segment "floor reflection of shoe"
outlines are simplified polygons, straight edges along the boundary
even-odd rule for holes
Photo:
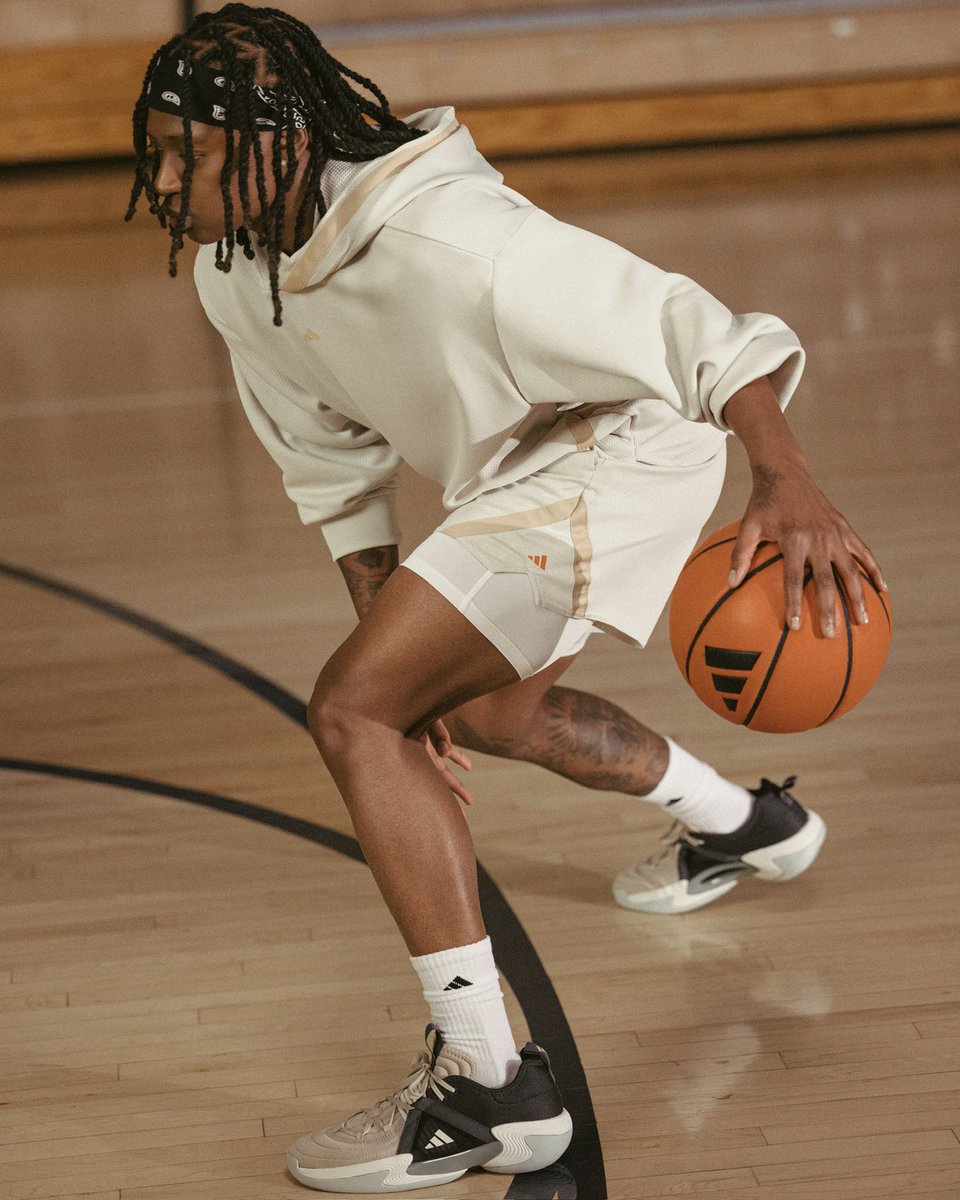
[[[445,1045],[440,1030],[429,1024],[426,1033],[427,1049],[418,1055],[404,1084],[391,1096],[333,1126],[302,1137],[288,1151],[288,1167],[296,1180],[313,1188],[335,1192],[378,1193],[428,1187],[452,1182],[473,1166],[504,1174],[527,1173],[547,1167],[562,1155],[571,1140],[572,1125],[544,1051],[530,1043],[520,1052],[521,1064],[513,1081],[499,1088],[488,1088],[473,1080],[474,1064],[468,1055]]]
[[[824,841],[827,827],[817,814],[802,807],[787,790],[796,782],[793,776],[779,786],[764,778],[758,788],[750,790],[754,798],[751,815],[742,827],[729,834],[703,833],[676,822],[664,837],[658,852],[618,874],[613,886],[613,895],[622,908],[661,914],[685,913],[714,901],[731,890],[745,875],[768,881],[784,881],[796,877],[813,863]]]
[[[512,1200],[577,1200],[578,1191],[576,1180],[571,1171],[561,1164],[557,1163],[533,1173],[523,1175],[521,1179],[517,1179],[510,1185],[509,1194]]]

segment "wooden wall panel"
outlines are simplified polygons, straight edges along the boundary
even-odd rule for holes
[[[155,39],[158,44],[172,36],[180,27],[182,6],[179,0],[136,0],[120,3],[115,0],[3,0],[0,4],[0,45],[5,47],[118,42],[143,38]]]
[[[374,21],[389,22],[427,18],[439,18],[570,9],[588,10],[615,7],[663,7],[662,0],[642,0],[638,3],[626,4],[619,0],[405,0],[401,6],[390,0],[285,0],[279,7],[312,26]],[[198,9],[209,11],[221,7],[219,0],[198,3]],[[702,0],[673,0],[672,6],[681,7],[696,4]]]
[[[118,41],[152,37],[167,38],[179,27],[183,5],[180,0],[49,0],[0,0],[0,46],[20,46]],[[663,0],[547,0],[406,0],[399,6],[392,0],[281,0],[277,5],[312,26],[427,19],[581,10],[585,12],[605,8],[664,9]],[[669,9],[703,9],[703,0],[670,0]],[[225,0],[202,1],[195,6],[199,12],[219,9]],[[765,0],[752,0],[759,8]]]
[[[539,30],[523,34],[447,35],[400,43],[390,39],[346,41],[329,46],[336,55],[379,83],[397,109],[412,111],[426,101],[483,104],[715,88],[771,82],[790,82],[861,75],[904,75],[960,66],[960,6],[956,2],[873,10],[841,22],[827,13],[780,13],[763,17],[732,16],[699,22],[671,21],[612,27],[600,25],[574,30]]]
[[[441,36],[400,42],[367,37],[330,42],[332,53],[381,84],[398,113],[446,102],[480,114],[477,124],[488,130],[499,153],[526,153],[568,145],[647,144],[783,132],[960,121],[956,81],[960,66],[960,4],[933,3],[889,7],[838,20],[825,14],[788,12],[762,19],[733,15],[724,20],[588,28],[577,31],[541,30],[522,35]],[[130,111],[157,36],[147,40],[109,45],[110,71],[98,71],[96,89],[89,86],[91,59],[89,46],[37,47],[0,52],[0,163],[81,159],[129,152]],[[595,103],[604,105],[604,119],[597,124]],[[96,47],[97,61],[104,62],[104,48]]]
[[[943,124],[960,120],[960,72],[921,78],[825,83],[652,96],[583,99],[515,106],[466,108],[458,111],[485,155],[506,156],[581,150],[612,146],[638,146],[766,137],[849,130]]]

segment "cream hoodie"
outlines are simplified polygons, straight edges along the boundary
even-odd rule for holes
[[[305,246],[281,262],[283,326],[273,326],[265,256],[236,256],[229,274],[215,270],[213,245],[201,248],[194,273],[204,309],[229,346],[241,402],[260,440],[283,471],[283,484],[305,523],[319,523],[335,559],[361,549],[400,542],[394,499],[399,460],[443,486],[448,509],[531,474],[568,451],[550,433],[560,413],[574,410],[591,423],[598,439],[628,424],[642,459],[644,440],[677,428],[686,461],[705,461],[724,439],[723,406],[735,390],[767,374],[785,407],[802,372],[803,352],[795,336],[776,316],[733,313],[687,277],[665,272],[612,243],[552,218],[503,184],[501,175],[482,158],[451,108],[438,108],[408,118],[427,135],[369,163],[328,163],[322,180],[329,208]]]

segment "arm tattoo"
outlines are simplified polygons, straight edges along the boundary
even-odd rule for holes
[[[777,485],[783,478],[782,474],[773,468],[760,464],[751,467],[753,482],[754,502],[757,508],[763,509],[771,507],[775,501]]]
[[[368,610],[389,576],[399,565],[398,546],[393,545],[367,549],[349,554],[337,560],[359,618]]]

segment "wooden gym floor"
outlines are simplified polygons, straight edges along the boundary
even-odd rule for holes
[[[124,228],[125,170],[95,168],[6,176],[0,206],[2,261],[0,580],[3,639],[0,901],[0,1194],[6,1200],[262,1200],[307,1194],[284,1174],[283,1150],[294,1135],[352,1111],[393,1089],[420,1043],[425,1013],[401,943],[351,842],[345,814],[300,722],[313,677],[353,622],[345,591],[315,532],[303,530],[233,398],[225,357],[193,294],[187,261],[177,283],[164,278],[165,240],[146,218]],[[641,1198],[716,1193],[733,1200],[956,1196],[960,1187],[960,959],[957,955],[957,567],[960,149],[955,131],[506,163],[508,181],[551,209],[709,287],[736,310],[772,310],[796,327],[809,352],[808,374],[790,414],[824,487],[878,553],[890,579],[897,637],[878,688],[856,711],[824,730],[782,739],[741,731],[714,718],[680,683],[661,627],[643,654],[597,637],[568,675],[570,685],[602,691],[745,783],[798,773],[797,795],[823,813],[831,833],[816,869],[783,889],[747,882],[715,905],[682,918],[645,917],[617,909],[608,892],[613,873],[647,851],[665,825],[657,810],[633,799],[586,792],[530,767],[479,759],[471,781],[479,801],[469,816],[487,879],[484,896],[518,1035],[529,1029],[552,1050],[577,1119],[577,1138],[561,1169],[517,1182],[479,1172],[424,1196]],[[402,500],[408,548],[438,520],[437,489],[410,476]],[[736,516],[746,491],[738,452],[715,522]]]

